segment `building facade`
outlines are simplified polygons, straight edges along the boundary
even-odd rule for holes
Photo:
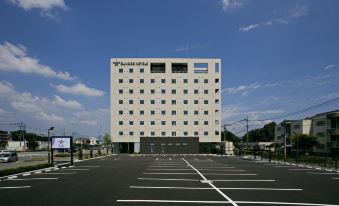
[[[170,144],[174,146],[177,144],[189,146],[184,137],[198,137],[199,143],[216,143],[221,141],[220,136],[221,84],[221,59],[165,58],[111,58],[111,135],[116,151],[126,152],[140,152],[140,142],[147,137],[167,137],[166,147]],[[178,137],[183,138],[178,143]],[[172,143],[170,143],[170,138],[174,138]],[[166,149],[161,153],[167,153]],[[151,151],[145,149],[141,151]],[[160,151],[155,148],[154,151]],[[142,144],[144,148],[146,144]]]
[[[302,119],[300,120],[286,120],[276,125],[275,130],[275,143],[280,144],[278,145],[283,145],[285,141],[285,134],[286,132],[286,137],[290,137],[291,135],[298,134],[304,134],[309,135],[311,132],[312,119]],[[287,139],[287,145],[290,145],[290,143]]]

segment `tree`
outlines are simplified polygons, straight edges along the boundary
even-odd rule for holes
[[[34,139],[36,138],[30,138],[29,140],[28,138],[27,147],[31,150],[35,150],[39,145],[39,143]]]
[[[6,138],[0,138],[0,148],[1,148],[5,149],[8,144],[8,139]]]
[[[224,141],[230,141],[234,143],[236,143],[240,142],[240,140],[236,135],[229,131],[226,131],[226,134],[223,130],[221,133],[221,140]]]
[[[112,142],[111,137],[109,133],[105,133],[104,138],[104,144],[106,147],[107,155],[108,153],[108,151],[111,146]]]
[[[265,124],[263,128],[255,129],[248,132],[248,141],[251,142],[269,142],[274,140],[275,129],[276,123],[274,122],[270,122],[272,123]],[[242,138],[245,143],[247,140],[247,132]]]
[[[291,143],[293,144],[293,148],[295,148],[299,154],[299,151],[302,151],[303,154],[305,154],[305,152],[310,150],[312,147],[318,145],[317,136],[312,135],[300,134],[295,134],[290,137]]]

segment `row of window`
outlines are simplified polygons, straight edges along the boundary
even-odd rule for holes
[[[171,125],[174,126],[178,125],[177,124],[177,121],[171,121]],[[154,126],[155,124],[156,126],[156,121],[150,121],[150,125]],[[124,125],[124,121],[118,121],[119,126],[120,125]],[[145,121],[141,121],[140,120],[139,125],[145,125]],[[166,125],[166,121],[160,121],[161,126],[162,125]],[[194,120],[193,125],[199,125],[199,121],[195,121]],[[209,121],[205,121],[204,120],[203,125],[209,125]],[[134,121],[129,121],[129,125],[134,125]],[[188,125],[188,121],[183,121],[183,125]],[[219,122],[217,119],[216,122]]]
[[[177,90],[176,89],[172,89],[171,92],[171,94],[177,94]],[[199,94],[199,90],[198,89],[194,89],[196,90],[193,90],[193,94]],[[156,90],[155,89],[151,89],[150,92],[150,94],[155,94],[156,92]],[[161,94],[166,94],[166,89],[162,89],[160,90]],[[118,90],[119,94],[124,94],[124,90],[122,89],[120,89]],[[134,90],[133,89],[129,89],[128,92],[130,94],[134,94]],[[139,92],[141,94],[145,94],[145,90],[144,89],[140,89]],[[209,93],[209,90],[207,89],[205,90],[203,90],[204,95]],[[184,89],[183,92],[183,94],[188,94],[188,90],[186,89]],[[215,92],[216,94],[219,93],[219,89],[215,89]]]
[[[171,100],[171,104],[174,105],[178,104],[177,103],[177,100]],[[145,100],[139,100],[139,104],[145,104]],[[156,100],[150,100],[150,104],[156,104]],[[164,104],[166,104],[166,100],[160,100],[159,103]],[[128,100],[129,105],[130,104],[134,104],[134,100]],[[194,105],[195,104],[199,104],[199,100],[193,100]],[[204,105],[205,104],[209,104],[209,101],[207,100],[203,100]],[[215,99],[215,104],[219,104],[219,99]],[[183,100],[183,104],[188,104],[188,100]],[[119,100],[119,104],[124,104],[124,101],[123,100]]]
[[[133,136],[134,134],[134,132],[132,131],[127,132],[129,133],[125,133],[127,135]],[[171,131],[171,136],[177,136],[177,132],[173,131],[172,133]],[[203,134],[204,136],[208,136],[209,134],[209,132],[208,131],[204,131]],[[139,133],[140,136],[144,136],[145,134],[145,132],[141,131]],[[198,136],[199,134],[200,133],[196,131],[192,134],[195,136]],[[123,136],[124,134],[124,133],[123,131],[119,131],[119,136]],[[166,132],[161,132],[161,136],[166,136]],[[150,132],[151,137],[152,136],[155,136],[155,132]],[[188,132],[183,132],[184,137],[185,136],[188,136]],[[219,135],[219,131],[215,131],[215,135]]]
[[[177,79],[171,79],[171,83],[174,84],[176,84],[177,83]],[[166,79],[161,79],[161,81],[157,83],[166,83]],[[128,83],[134,83],[134,79],[130,79],[129,78]],[[139,83],[145,83],[145,80],[143,79],[139,79]],[[150,79],[150,83],[156,83],[156,81],[154,80],[156,79]],[[199,83],[199,79],[194,79],[193,83]],[[188,83],[188,79],[183,79],[183,83]],[[119,79],[119,83],[124,83],[124,80],[123,79]],[[208,79],[204,79],[203,82],[207,84],[208,83]],[[219,83],[219,78],[216,78],[215,81],[215,83]]]
[[[166,115],[166,110],[161,110],[159,113],[159,114],[164,115]],[[139,113],[140,115],[144,115],[145,113],[145,111],[144,110],[140,110]],[[155,110],[151,110],[150,113],[151,115],[155,115],[156,113],[156,111]],[[171,113],[173,115],[177,115],[177,111],[176,110],[172,110]],[[184,110],[183,113],[184,115],[188,115],[189,113],[189,111],[188,110]],[[194,115],[199,115],[199,110],[194,110]],[[201,114],[207,115],[210,113],[208,112],[210,111],[206,110]],[[133,110],[129,110],[129,115],[133,115],[134,113],[134,111]],[[124,114],[123,110],[119,110],[119,115],[123,115]],[[215,113],[218,113],[219,111],[220,110],[215,110]]]

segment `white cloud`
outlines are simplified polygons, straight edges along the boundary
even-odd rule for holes
[[[60,107],[62,107],[70,109],[75,109],[80,110],[78,109],[83,109],[83,106],[78,102],[74,100],[70,100],[68,101],[63,99],[59,96],[58,95],[54,95],[54,99],[55,98],[52,102],[56,105]]]
[[[245,5],[245,1],[243,0],[222,0],[223,10],[226,11],[231,10],[237,8],[243,7]]]
[[[188,52],[192,50],[195,50],[204,48],[203,46],[199,45],[195,45],[189,46],[191,45],[185,45],[187,46],[182,46],[178,47],[171,52],[184,52],[188,51]]]
[[[19,72],[29,74],[36,74],[41,75],[47,77],[51,77],[60,79],[65,80],[73,80],[76,78],[71,76],[68,72],[55,71],[54,69],[49,66],[45,65],[39,63],[39,59],[37,59],[27,56],[26,47],[19,45],[16,46],[8,42],[4,42],[3,44],[0,44],[0,71],[15,72]]]
[[[329,65],[328,65],[324,67],[324,70],[326,70],[334,68],[336,66],[333,64]]]
[[[248,93],[249,92],[262,87],[263,86],[257,83],[253,83],[255,84],[246,85],[242,85],[234,87],[230,87],[222,89],[222,93],[237,94],[241,94],[242,96],[246,96]]]
[[[239,28],[239,31],[246,32],[251,30],[256,29],[263,26],[268,27],[266,26],[271,26],[279,24],[288,24],[294,19],[296,19],[307,15],[308,13],[308,7],[304,5],[305,6],[297,6],[290,10],[289,15],[286,16],[281,18],[275,18],[261,23],[257,23],[244,26]]]
[[[41,10],[41,14],[42,16],[46,16],[51,18],[55,18],[56,17],[56,13],[53,14],[52,11],[53,10],[58,8],[59,9],[67,10],[68,8],[64,0],[7,0],[8,2],[21,8],[25,10],[25,11],[29,11],[33,9],[39,9]]]
[[[44,112],[40,112],[40,113],[36,115],[36,118],[43,120],[51,124],[54,123],[62,123],[64,120],[64,118],[60,116],[58,116],[54,114],[48,114]]]
[[[58,92],[71,94],[89,96],[97,96],[95,97],[103,96],[105,93],[102,91],[92,88],[87,87],[86,85],[81,83],[78,83],[72,86],[60,85],[50,85],[53,86],[57,89]]]
[[[222,108],[221,115],[221,120],[228,119],[240,116],[243,116],[244,113],[247,109],[247,107],[237,104],[233,104],[231,105],[227,105]]]
[[[96,126],[97,124],[97,122],[96,121],[82,120],[78,123],[85,125],[92,126]]]

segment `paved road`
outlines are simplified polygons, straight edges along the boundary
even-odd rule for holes
[[[7,203],[4,205],[77,205],[138,206],[153,205],[157,206],[196,205],[309,205],[316,206],[339,205],[339,173],[318,170],[293,166],[288,166],[256,161],[244,160],[234,157],[192,156],[128,156],[120,155],[85,161],[76,163],[75,167],[49,171],[27,176],[19,176],[11,180],[0,181],[0,193],[1,203]]]

